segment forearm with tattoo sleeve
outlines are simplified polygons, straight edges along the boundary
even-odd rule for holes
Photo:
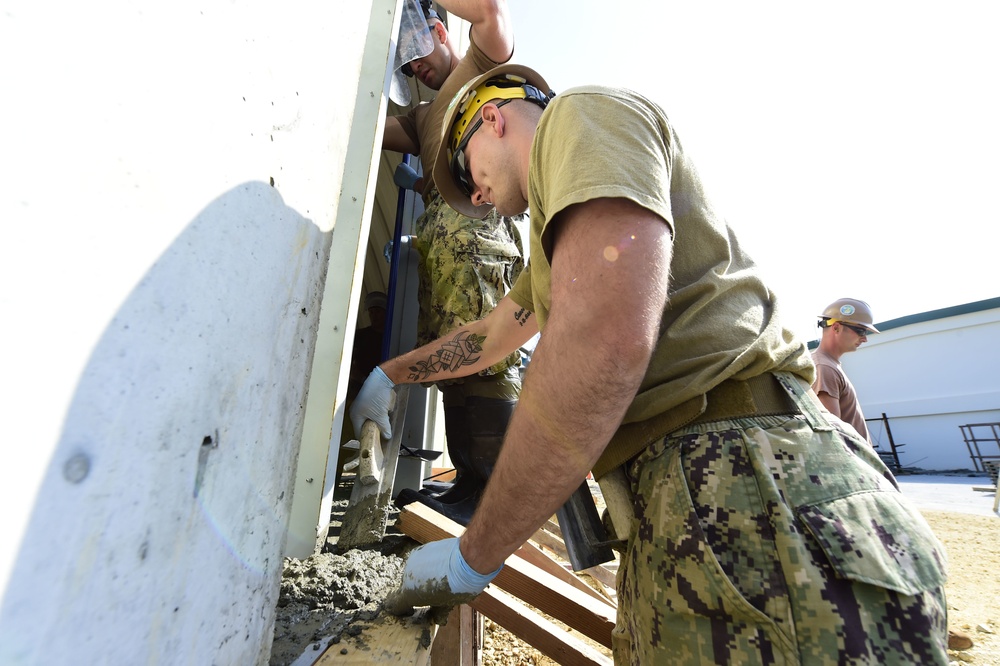
[[[430,382],[475,374],[497,363],[522,345],[538,332],[535,318],[506,295],[484,319],[463,326],[428,344],[385,362],[380,366],[385,374],[394,384]]]
[[[658,338],[661,316],[666,302],[671,248],[670,228],[660,217],[623,199],[599,199],[565,209],[556,221],[551,276],[551,308],[495,468],[478,509],[459,543],[464,558],[477,573],[493,572],[560,507],[584,479],[618,427],[641,382]]]

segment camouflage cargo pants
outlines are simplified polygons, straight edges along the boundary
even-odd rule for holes
[[[713,422],[681,429],[643,451],[627,468],[635,497],[636,515],[618,579],[619,609],[614,638],[615,664],[735,664],[948,664],[943,549],[922,517],[903,500],[893,478],[865,441],[832,426],[814,409],[816,404],[800,384],[793,397],[804,414]]]

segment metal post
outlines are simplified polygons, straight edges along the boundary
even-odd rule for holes
[[[393,326],[393,320],[398,274],[398,268],[402,231],[402,221],[406,192],[405,188],[400,187],[398,192],[395,222],[387,299],[387,314],[385,322],[381,355],[380,361],[385,361],[389,356]],[[408,165],[410,160],[410,154],[403,154],[402,163]]]

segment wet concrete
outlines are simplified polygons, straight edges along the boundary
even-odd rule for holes
[[[302,560],[285,558],[269,666],[289,666],[302,663],[310,664],[330,645],[349,639],[363,639],[364,629],[381,614],[385,596],[397,586],[402,573],[405,553],[417,544],[388,526],[385,538],[369,547],[351,549],[341,553],[337,548],[337,540],[353,482],[353,476],[346,475],[335,493],[328,541],[322,552]],[[395,512],[390,512],[390,523],[394,522]]]

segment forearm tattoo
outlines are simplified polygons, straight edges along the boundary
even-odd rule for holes
[[[408,379],[419,382],[424,380],[433,374],[448,371],[457,371],[460,367],[476,363],[481,358],[482,346],[487,337],[472,333],[462,332],[450,341],[444,342],[440,348],[431,354],[428,359],[420,361],[409,367],[410,372]]]

